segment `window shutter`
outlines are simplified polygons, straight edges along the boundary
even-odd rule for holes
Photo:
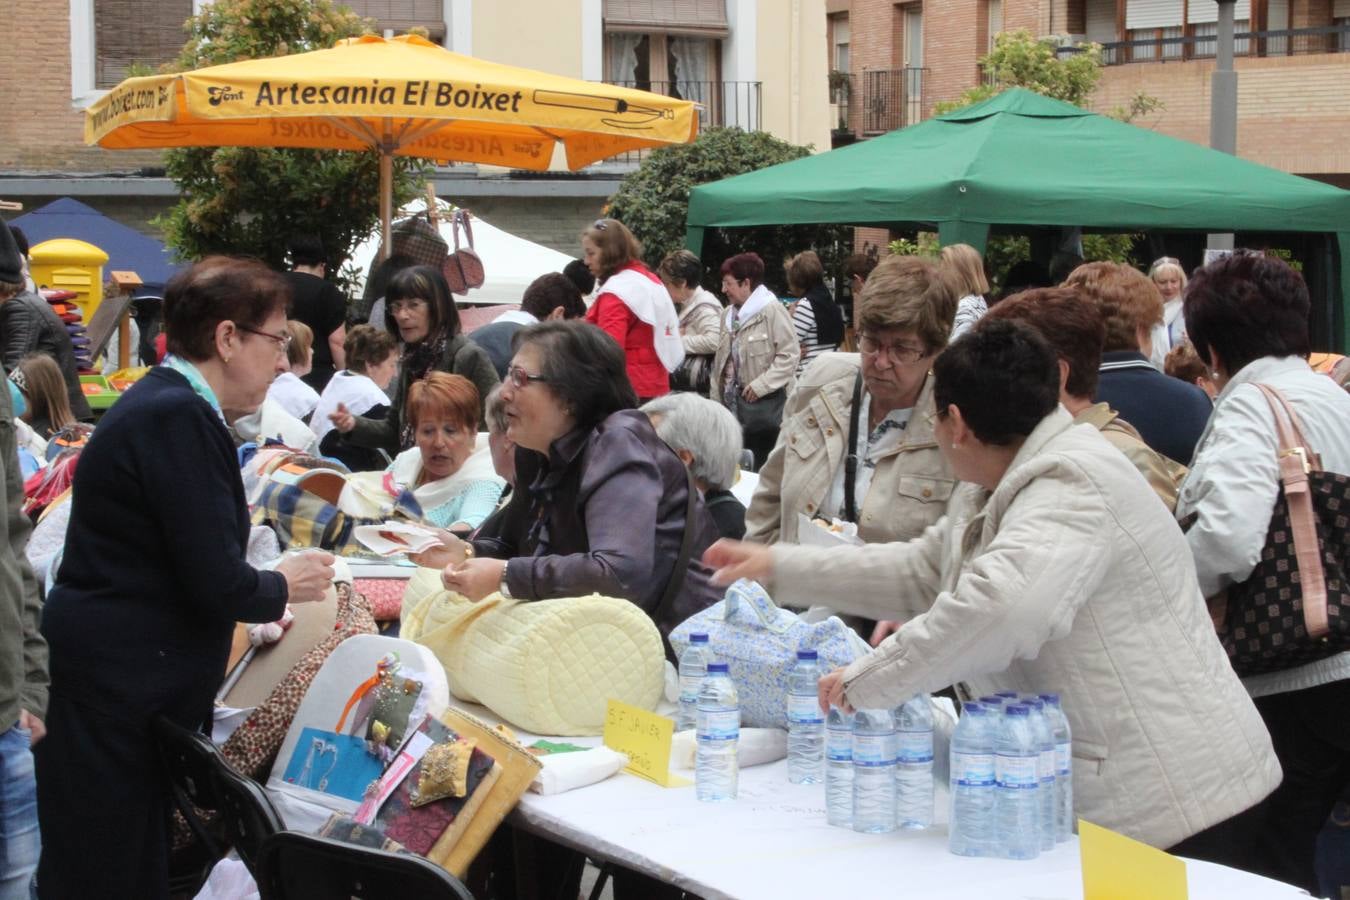
[[[1333,18],[1338,19],[1350,18],[1350,0],[1334,0],[1333,11]]]
[[[1215,0],[1189,0],[1187,8],[1187,18],[1189,24],[1218,22],[1218,6]],[[1250,21],[1250,0],[1237,0],[1234,11],[1234,21]]]
[[[125,78],[128,67],[135,63],[156,67],[177,57],[188,37],[182,26],[193,13],[192,0],[98,0],[95,4],[95,86],[99,89],[112,88]]]
[[[432,41],[441,42],[445,36],[443,0],[344,0],[343,5],[347,6],[358,15],[376,20],[374,29],[378,34],[390,29],[397,34],[406,32],[413,27],[426,28]]]
[[[1268,0],[1266,29],[1276,31],[1289,30],[1289,0]],[[1347,2],[1347,0],[1338,0],[1338,2]],[[1346,4],[1350,8],[1350,3]]]
[[[611,32],[659,33],[717,38],[726,38],[730,33],[727,21],[725,0],[604,0],[603,12],[605,30]]]
[[[1182,21],[1183,0],[1127,0],[1126,15],[1126,30],[1166,28],[1180,26]]]
[[[1085,32],[1088,41],[1105,44],[1117,41],[1121,39],[1116,30],[1116,10],[1113,0],[1087,0],[1085,12],[1086,22]]]

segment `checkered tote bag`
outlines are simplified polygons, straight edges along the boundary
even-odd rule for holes
[[[1243,677],[1296,667],[1350,649],[1350,585],[1346,565],[1350,560],[1350,477],[1322,471],[1320,460],[1304,440],[1297,415],[1278,390],[1257,383],[1269,403],[1277,425],[1280,486],[1261,557],[1248,580],[1230,587],[1218,623],[1220,638],[1236,672]]]

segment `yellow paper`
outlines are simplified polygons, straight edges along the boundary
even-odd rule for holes
[[[1079,819],[1079,838],[1085,900],[1187,900],[1187,868],[1181,859],[1107,829]]]
[[[603,733],[603,743],[611,749],[626,754],[631,762],[624,770],[665,787],[687,786],[690,782],[669,772],[669,765],[674,724],[672,720],[632,705],[611,698],[608,703],[606,720]]]

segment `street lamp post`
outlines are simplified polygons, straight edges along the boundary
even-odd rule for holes
[[[1210,140],[1212,148],[1236,156],[1237,128],[1237,74],[1234,67],[1235,0],[1217,0],[1218,13],[1216,43],[1216,65],[1211,82],[1211,117]],[[1231,250],[1234,246],[1234,234],[1209,234],[1207,247],[1214,250]]]

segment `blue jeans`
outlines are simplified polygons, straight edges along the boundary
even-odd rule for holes
[[[32,895],[32,884],[40,853],[40,843],[36,799],[36,786],[29,731],[15,725],[0,735],[0,900],[25,900]]]

